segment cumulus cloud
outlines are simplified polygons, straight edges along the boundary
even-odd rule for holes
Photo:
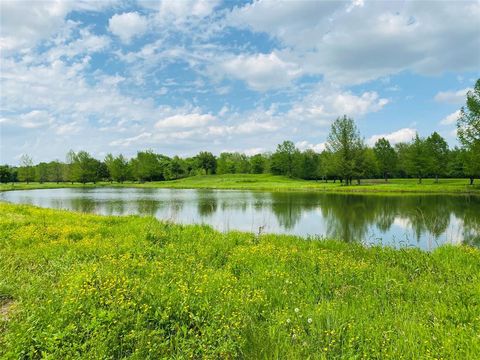
[[[283,87],[289,85],[291,81],[301,75],[301,70],[296,64],[284,61],[274,52],[269,54],[239,55],[224,62],[221,67],[225,73],[238,79],[246,81],[250,88],[261,91]]]
[[[468,91],[473,90],[470,88],[460,89],[462,90],[452,91],[442,91],[437,93],[434,98],[437,102],[439,102],[458,105],[463,104],[466,102],[466,96]]]
[[[408,69],[419,74],[435,74],[454,70],[463,71],[476,69],[480,60],[480,38],[478,34],[478,19],[480,15],[480,3],[476,1],[454,2],[440,2],[432,7],[431,3],[422,1],[398,2],[366,2],[334,1],[330,2],[310,1],[281,1],[267,0],[258,1],[234,8],[227,18],[231,26],[249,29],[256,32],[265,32],[282,43],[290,52],[291,60],[301,65],[302,69],[305,73],[322,74],[328,80],[344,84],[357,84]]]
[[[3,52],[7,51],[22,50],[34,46],[38,42],[49,37],[59,31],[65,24],[65,18],[68,13],[75,10],[98,11],[103,9],[111,5],[112,1],[104,1],[96,2],[84,0],[79,0],[75,1],[0,1],[0,23],[2,24],[0,38],[0,48]]]
[[[179,128],[187,128],[202,127],[215,120],[216,119],[213,115],[209,114],[204,114],[193,113],[189,114],[182,114],[174,115],[158,121],[155,125],[156,129]]]
[[[367,145],[373,146],[379,138],[384,138],[388,140],[392,144],[411,141],[415,136],[417,132],[416,129],[408,128],[404,128],[399,130],[398,130],[391,133],[374,135],[370,137],[367,141]]]
[[[443,118],[440,122],[441,125],[450,125],[455,124],[460,115],[460,110],[458,110],[450,114]]]
[[[345,114],[352,117],[357,118],[372,112],[376,112],[380,110],[389,103],[388,99],[382,98],[375,92],[365,92],[359,95],[337,88],[325,86],[320,86],[301,100],[293,104],[287,115],[289,119],[304,122],[309,122],[318,126],[324,126],[328,125],[336,118]]]
[[[141,15],[137,12],[128,12],[130,13],[115,14],[109,19],[109,23],[108,27],[109,31],[120,38],[123,42],[128,43],[136,36],[143,35],[146,31],[148,26],[148,22],[146,18]]]
[[[309,149],[313,150],[318,153],[320,153],[326,149],[326,142],[324,142],[316,144],[308,143],[310,142],[304,140],[296,143],[295,142],[295,146],[299,149],[303,151]]]

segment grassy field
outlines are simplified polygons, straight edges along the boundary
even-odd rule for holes
[[[316,241],[287,236],[264,235],[260,236],[239,232],[221,233],[204,226],[181,226],[141,217],[105,217],[0,203],[0,358],[5,359],[81,359],[157,359],[161,358],[236,359],[475,359],[480,352],[480,250],[464,246],[439,248],[430,253],[412,249],[369,248],[333,241]]]
[[[392,179],[387,182],[383,180],[363,180],[360,185],[344,186],[337,182],[310,181],[266,174],[230,174],[226,175],[197,176],[171,181],[139,183],[127,182],[122,184],[105,182],[95,184],[47,183],[33,183],[27,184],[23,183],[11,184],[0,184],[0,191],[21,189],[72,187],[86,187],[103,186],[161,188],[182,188],[235,189],[279,191],[311,191],[334,192],[381,193],[467,193],[480,194],[480,182],[470,187],[468,179],[441,179],[438,184],[432,179],[424,179],[422,185],[415,179]]]

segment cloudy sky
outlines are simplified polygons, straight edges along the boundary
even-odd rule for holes
[[[64,158],[68,150],[86,150],[101,159],[108,152],[132,156],[139,150],[149,149],[169,155],[192,155],[203,149],[218,153],[225,151],[241,151],[248,154],[273,150],[277,143],[289,138],[301,148],[322,149],[332,121],[344,113],[355,119],[366,142],[370,144],[383,135],[393,142],[409,141],[417,130],[423,137],[436,130],[455,146],[455,113],[464,102],[466,92],[480,75],[480,1],[371,1],[365,0],[331,1],[223,1],[219,0],[133,1],[1,1],[0,134],[0,163],[16,164],[23,153],[31,154],[35,162]]]

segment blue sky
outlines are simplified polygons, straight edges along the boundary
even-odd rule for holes
[[[343,113],[353,117],[368,145],[383,135],[392,142],[409,141],[417,131],[423,137],[437,130],[452,146],[456,145],[455,120],[466,94],[480,75],[480,1],[474,1],[254,1],[189,0],[167,1],[2,1],[1,5],[0,132],[0,163],[17,164],[22,154],[30,154],[36,162],[63,159],[68,150],[86,150],[100,159],[110,153],[134,156],[137,150],[151,149],[162,154],[189,156],[205,149],[217,154],[223,151],[238,151],[250,154],[274,150],[277,143],[289,138],[302,149],[322,150],[332,121]]]

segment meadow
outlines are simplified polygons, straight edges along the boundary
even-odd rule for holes
[[[108,182],[89,183],[85,184],[64,182],[60,183],[18,183],[0,184],[0,191],[27,189],[68,187],[95,187],[102,186],[125,187],[160,188],[199,189],[233,189],[275,191],[309,191],[332,192],[375,193],[423,193],[480,194],[480,182],[469,186],[469,179],[440,179],[437,184],[434,179],[424,179],[420,185],[417,179],[389,179],[387,183],[382,179],[362,180],[360,185],[354,184],[350,186],[344,186],[338,181],[334,183],[331,179],[329,182],[310,180],[305,180],[267,174],[227,174],[223,175],[209,175],[189,177],[177,180],[139,183],[140,182],[126,182],[122,183]]]
[[[445,246],[429,252],[406,248],[397,250],[322,239],[304,239],[291,236],[261,235],[237,232],[221,233],[202,225],[181,226],[147,217],[108,217],[0,203],[0,359],[89,359],[106,358],[156,359],[160,358],[231,359],[475,359],[480,352],[480,249],[464,246]]]

